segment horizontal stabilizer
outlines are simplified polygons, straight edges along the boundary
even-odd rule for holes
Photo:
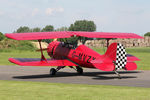
[[[41,59],[39,58],[9,58],[9,61],[18,65],[25,66],[77,66],[77,65],[71,62],[66,59],[57,59],[59,60],[55,59],[47,59],[47,61],[41,61]]]
[[[125,69],[131,71],[132,70],[136,70],[137,68],[137,67],[136,63],[132,62],[127,62],[126,67],[125,65]]]
[[[100,60],[94,60],[90,62],[94,65],[94,67],[103,71],[114,71],[115,69],[114,63],[105,63]],[[137,68],[137,66],[135,62],[128,62],[127,60],[127,63],[124,69],[127,70],[131,71],[132,70],[136,70]]]
[[[141,61],[140,60],[140,59],[130,54],[127,54],[127,62]]]
[[[94,67],[103,71],[113,71],[115,67],[113,63],[104,63],[100,60],[94,60],[90,62],[94,65]]]

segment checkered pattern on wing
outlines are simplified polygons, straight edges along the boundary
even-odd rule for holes
[[[116,70],[121,69],[122,69],[126,66],[127,60],[127,56],[124,46],[122,44],[118,43],[117,46],[116,59],[116,65],[115,66]]]

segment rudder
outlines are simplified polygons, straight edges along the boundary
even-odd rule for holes
[[[111,59],[111,62],[112,60],[115,66],[114,70],[123,69],[124,69],[127,63],[127,54],[125,50],[125,48],[122,44],[118,43],[112,43],[108,48],[105,54],[105,57],[107,57]]]

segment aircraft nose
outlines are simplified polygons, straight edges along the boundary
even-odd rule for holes
[[[58,41],[54,41],[50,43],[49,44],[47,50],[48,55],[51,57],[53,56],[55,46],[59,43]]]

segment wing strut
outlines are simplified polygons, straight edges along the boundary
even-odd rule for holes
[[[107,41],[107,49],[109,45],[109,40],[112,38],[108,38],[106,39]]]
[[[47,61],[48,60],[44,57],[43,50],[41,44],[41,40],[38,40],[40,46],[41,56],[41,61],[43,61],[43,60]]]

